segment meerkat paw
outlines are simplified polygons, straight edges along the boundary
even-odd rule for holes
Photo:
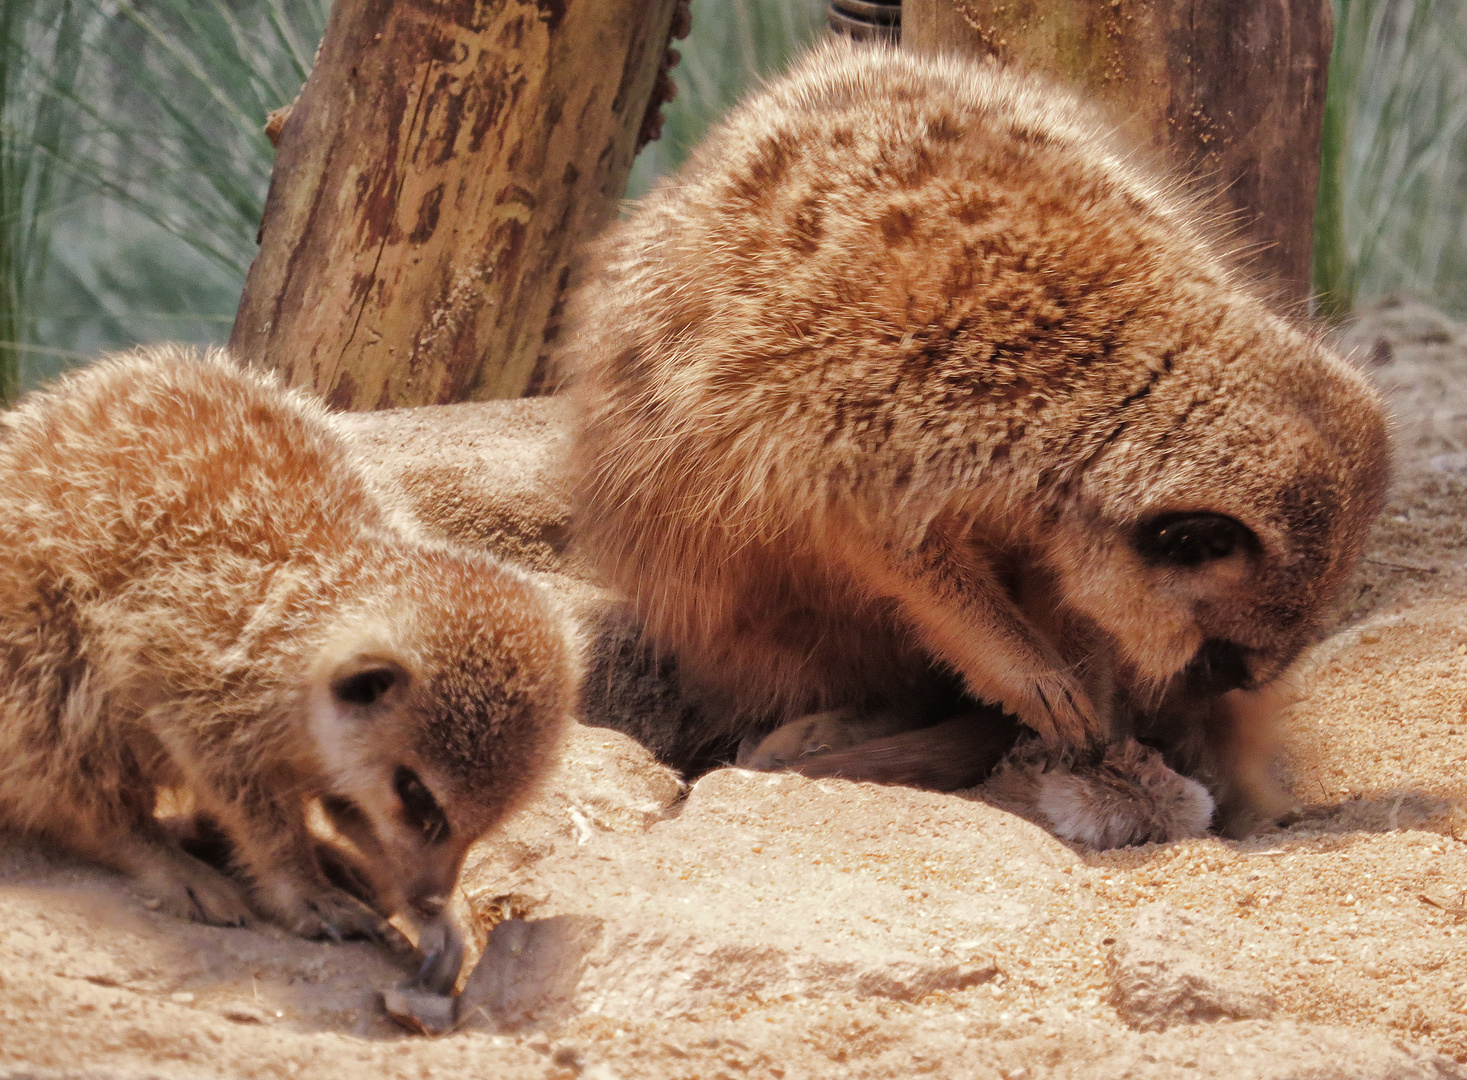
[[[1089,765],[1054,765],[1051,754],[1036,739],[1015,749],[985,785],[985,796],[999,805],[1045,825],[1060,838],[1100,850],[1152,842],[1167,842],[1206,835],[1213,816],[1214,800],[1203,785],[1170,769],[1157,751],[1130,740],[1110,746],[1101,760]]]
[[[314,940],[328,939],[338,942],[350,939],[365,939],[406,953],[413,947],[400,932],[363,902],[341,889],[326,885],[310,886],[291,884],[277,884],[268,890],[270,895],[263,905],[270,911],[276,922],[297,936]]]
[[[1060,673],[1037,677],[1028,684],[1026,697],[1016,701],[1005,700],[1003,704],[1027,726],[1036,732],[1051,751],[1072,750],[1094,745],[1101,736],[1101,727],[1096,710],[1083,688],[1074,680]]]
[[[761,739],[750,737],[741,742],[735,763],[738,767],[758,771],[776,771],[790,767],[800,759],[850,748],[864,742],[908,729],[913,725],[893,710],[867,712],[849,707],[807,715],[783,725]]]
[[[241,927],[250,924],[252,912],[238,884],[217,870],[183,851],[163,851],[147,860],[148,864],[133,873],[137,887],[144,896],[157,901],[159,909],[175,916],[214,925]]]

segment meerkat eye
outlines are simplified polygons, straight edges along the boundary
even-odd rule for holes
[[[393,788],[403,805],[404,816],[410,826],[421,832],[428,843],[438,843],[448,838],[450,827],[443,812],[431,793],[414,771],[404,766],[399,766],[394,773]]]
[[[1134,541],[1135,549],[1149,562],[1184,567],[1196,567],[1213,560],[1224,558],[1242,548],[1255,547],[1258,541],[1250,529],[1235,520],[1220,514],[1197,513],[1164,515],[1141,524]]]
[[[339,701],[359,707],[366,707],[376,704],[398,682],[400,674],[395,668],[381,667],[358,671],[337,680],[331,685],[332,692]]]

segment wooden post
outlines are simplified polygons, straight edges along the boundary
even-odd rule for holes
[[[1313,223],[1328,63],[1334,30],[1329,0],[904,0],[902,46],[929,52],[958,51],[984,55],[1054,77],[1106,105],[1111,117],[1219,195],[1246,244],[1256,249],[1250,263],[1286,302],[1302,305],[1309,297]]]
[[[656,90],[666,84],[668,34],[687,12],[678,0],[336,0],[313,72],[282,126],[257,255],[234,326],[230,347],[247,362],[277,367],[293,385],[312,387],[337,408],[366,409],[522,395],[542,378],[577,246],[615,214],[644,127],[655,128]]]

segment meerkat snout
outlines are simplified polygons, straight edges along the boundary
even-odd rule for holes
[[[378,903],[387,910],[409,910],[431,918],[441,914],[456,877],[467,843],[479,835],[469,822],[461,822],[456,831],[443,806],[454,801],[455,792],[409,749],[410,740],[402,738],[423,721],[413,708],[411,677],[402,664],[377,654],[361,654],[336,664],[326,681],[324,700],[316,705],[315,728],[337,782],[321,803],[337,827],[367,858]]]
[[[1257,537],[1247,526],[1225,515],[1210,513],[1168,513],[1144,521],[1132,535],[1132,547],[1152,566],[1168,568],[1177,576],[1191,575],[1196,593],[1225,595],[1236,590],[1260,550]],[[1206,637],[1182,672],[1189,692],[1199,696],[1209,696],[1251,686],[1255,680],[1243,646],[1224,638]]]
[[[1237,630],[1224,615],[1255,591],[1261,570],[1262,547],[1252,529],[1227,515],[1207,512],[1169,512],[1151,516],[1123,533],[1125,542],[1102,554],[1106,587],[1102,604],[1080,612],[1117,635],[1117,646],[1141,682],[1158,683],[1181,677],[1192,694],[1211,695],[1254,686],[1269,666],[1268,649],[1257,649],[1257,624],[1248,629],[1254,644],[1231,637]],[[1080,598],[1085,589],[1069,586],[1068,577],[1077,573],[1098,576],[1097,562],[1087,561],[1082,567],[1060,575],[1060,587],[1046,594],[1046,602],[1064,604],[1064,597]],[[1146,625],[1127,617],[1139,600],[1151,615]]]
[[[1385,416],[1367,380],[1303,331],[1271,316],[1244,322],[1224,312],[1205,349],[1198,343],[1185,351],[1164,332],[1145,342],[1175,354],[1146,397],[1110,420],[1113,436],[1073,482],[1073,496],[1040,554],[1062,583],[1052,594],[1110,634],[1123,667],[1138,684],[1156,687],[1178,678],[1202,696],[1264,686],[1288,667],[1312,639],[1325,607],[1359,558],[1368,530],[1383,502],[1388,477],[1389,435]],[[1279,337],[1294,359],[1286,365],[1260,347],[1260,339]],[[1217,347],[1226,349],[1227,363],[1218,363]]]
[[[452,610],[445,610],[432,590],[408,586],[374,600],[374,608],[392,610],[391,621],[349,611],[339,620],[346,629],[321,651],[312,672],[311,730],[332,785],[320,802],[338,830],[362,852],[379,907],[431,920],[443,915],[468,848],[521,797],[531,769],[518,747],[534,746],[545,717],[565,711],[559,644],[548,629],[529,621],[493,617],[536,599],[534,585],[507,577],[485,583],[472,554],[439,552],[429,557],[429,575],[462,599]]]

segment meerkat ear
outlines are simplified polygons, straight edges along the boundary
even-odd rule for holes
[[[397,697],[405,690],[408,682],[408,675],[401,665],[379,656],[360,655],[339,663],[332,672],[328,683],[334,702],[354,710],[366,710]]]

